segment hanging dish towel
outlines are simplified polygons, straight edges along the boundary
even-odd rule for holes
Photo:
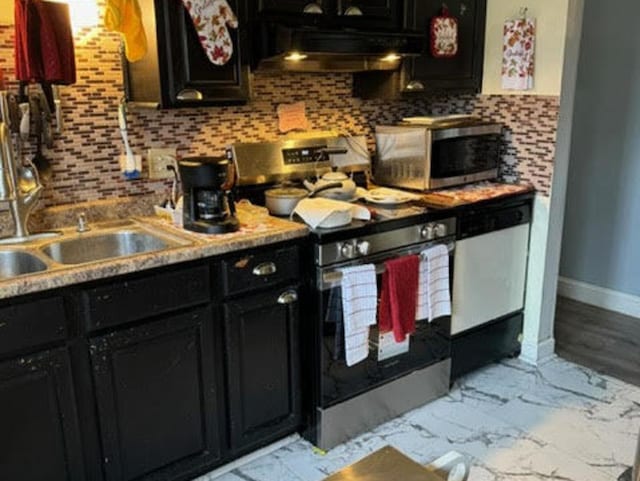
[[[502,66],[502,88],[506,90],[529,90],[533,88],[534,80],[535,50],[535,44],[536,28],[535,19],[529,18],[522,18],[515,20],[509,20],[505,22],[504,29],[503,63]]]
[[[190,14],[202,45],[210,61],[215,65],[225,65],[232,57],[234,50],[228,27],[235,29],[238,28],[238,21],[236,16],[226,0],[182,0],[184,5]]]
[[[396,342],[405,342],[406,336],[415,332],[415,328],[419,267],[420,260],[419,256],[413,255],[402,257],[385,262],[385,270],[382,281],[382,290],[379,308],[379,326],[381,333],[393,331]]]
[[[142,59],[147,52],[147,40],[142,21],[142,15],[138,0],[107,0],[104,18],[104,23],[107,30],[119,32],[122,34],[125,46],[125,54],[128,61],[135,62]]]
[[[450,279],[449,274],[449,253],[446,245],[438,245],[421,252],[421,257],[419,273],[419,283],[417,299],[416,320],[422,320],[427,319],[431,322],[439,317],[451,315]]]
[[[37,0],[15,0],[15,46],[16,78],[25,85],[32,82],[40,83],[51,111],[55,108],[52,85],[70,85],[76,82],[75,52],[68,5],[64,3],[52,2]]]
[[[368,357],[369,351],[369,336],[370,326],[376,324],[377,289],[375,268],[373,264],[342,268],[342,298],[346,363],[349,367],[355,365]]]

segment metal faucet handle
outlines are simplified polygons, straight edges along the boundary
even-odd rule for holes
[[[77,227],[76,229],[78,233],[83,233],[91,230],[89,226],[88,225],[86,214],[85,212],[80,212],[77,218]]]

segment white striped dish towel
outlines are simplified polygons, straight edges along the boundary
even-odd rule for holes
[[[344,323],[345,347],[346,366],[352,366],[368,357],[369,349],[369,334],[370,326],[377,323],[377,297],[378,297],[375,268],[373,264],[342,268],[342,299]]]
[[[451,306],[449,268],[449,254],[447,245],[440,244],[425,250],[421,254],[421,259],[419,275],[419,283],[417,300],[416,319],[419,320],[427,319],[431,322],[439,317],[451,315]]]

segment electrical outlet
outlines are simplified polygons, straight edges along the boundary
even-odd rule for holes
[[[149,178],[152,179],[160,179],[173,178],[173,173],[167,169],[167,166],[172,165],[176,166],[176,158],[177,152],[175,148],[149,148],[147,154]]]

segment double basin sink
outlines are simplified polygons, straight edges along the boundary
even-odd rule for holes
[[[19,276],[44,272],[65,267],[77,266],[105,260],[113,259],[160,251],[189,245],[192,243],[168,234],[153,232],[132,222],[126,224],[126,227],[99,229],[80,234],[74,232],[59,237],[54,241],[50,241],[36,245],[8,246],[0,247],[0,281],[14,278]]]

